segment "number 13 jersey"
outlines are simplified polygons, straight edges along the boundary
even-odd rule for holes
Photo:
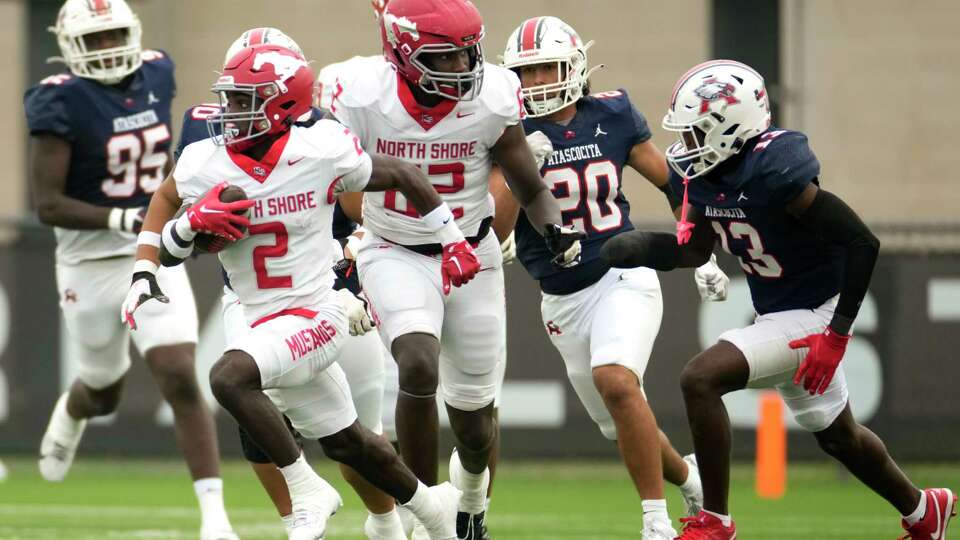
[[[391,156],[419,165],[428,176],[443,200],[449,205],[459,226],[466,236],[476,235],[482,221],[493,214],[493,201],[489,193],[489,174],[492,164],[491,149],[507,128],[520,122],[519,80],[511,71],[489,64],[485,65],[482,90],[476,100],[460,102],[444,99],[434,108],[421,107],[414,99],[412,92],[391,64],[382,58],[358,58],[331,67],[335,73],[321,73],[321,80],[332,96],[330,111],[359,137],[364,148],[372,154]],[[396,191],[364,194],[364,226],[383,238],[404,245],[430,244],[436,241],[435,235],[423,224],[414,208]]]
[[[46,78],[28,90],[23,99],[30,135],[50,134],[63,139],[72,146],[64,192],[66,196],[99,206],[129,208],[146,206],[163,179],[171,142],[171,102],[176,92],[173,61],[161,51],[144,50],[142,66],[122,86],[108,86],[67,73],[56,74]],[[56,227],[57,261],[68,264],[136,253],[135,235],[109,230],[73,230]]]

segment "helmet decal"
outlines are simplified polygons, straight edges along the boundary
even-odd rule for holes
[[[388,11],[385,11],[383,18],[388,41],[395,47],[399,46],[400,38],[403,34],[409,34],[414,41],[419,41],[420,37],[417,27],[417,23],[410,20],[405,16],[397,17]]]
[[[694,90],[694,94],[701,98],[700,114],[708,112],[710,103],[720,99],[724,100],[729,104],[736,104],[740,101],[734,96],[735,88],[730,82],[722,82],[714,77],[709,79],[704,80],[701,85]]]
[[[290,55],[280,53],[276,51],[269,51],[267,52],[258,52],[254,59],[253,67],[256,71],[262,69],[264,65],[271,64],[275,73],[278,78],[277,83],[283,93],[287,92],[285,83],[297,73],[301,68],[309,66],[304,60]]]

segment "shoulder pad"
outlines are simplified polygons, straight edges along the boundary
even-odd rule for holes
[[[521,103],[520,90],[521,86],[518,76],[511,70],[489,63],[484,66],[483,87],[479,98],[488,109],[496,115],[511,118],[518,118],[523,110]]]
[[[608,110],[615,113],[619,113],[632,110],[632,106],[630,99],[625,89],[621,89],[594,93],[586,98],[594,103],[600,108]]]
[[[807,136],[801,132],[772,128],[759,136],[757,143],[749,150],[752,158],[756,160],[754,167],[755,174],[761,177],[767,189],[771,191],[774,199],[779,199],[784,202],[788,201],[798,194],[806,185],[820,174],[820,163],[809,146]]]
[[[348,107],[361,107],[366,106],[376,101],[382,91],[384,81],[388,77],[394,76],[394,71],[391,65],[381,56],[374,56],[366,57],[356,56],[346,61],[326,66],[322,69],[318,78],[321,85],[320,90],[321,107],[329,109],[327,101],[331,102],[337,101]]]
[[[72,129],[67,102],[66,89],[77,81],[75,77],[65,74],[48,77],[26,91],[24,98],[24,109],[30,134],[51,133],[72,141]]]

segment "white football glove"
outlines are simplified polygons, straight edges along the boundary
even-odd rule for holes
[[[514,232],[512,230],[507,239],[501,243],[502,261],[503,265],[511,264],[516,259],[517,251]]]
[[[355,295],[349,289],[341,289],[336,291],[337,299],[343,307],[348,318],[351,336],[356,336],[363,335],[373,329],[374,325],[367,308],[367,302],[363,299]]]
[[[698,291],[703,301],[724,301],[727,296],[727,287],[730,281],[728,277],[719,267],[716,263],[716,254],[711,254],[710,260],[706,263],[695,270],[694,276]]]
[[[538,168],[542,168],[546,159],[553,151],[553,146],[550,140],[546,135],[539,131],[536,131],[526,136],[526,141],[532,152],[537,163]]]
[[[147,270],[139,270],[135,265],[135,271],[133,275],[132,282],[121,308],[121,323],[128,326],[132,330],[138,329],[134,316],[135,311],[144,303],[151,299],[155,299],[163,303],[169,303],[169,299],[162,291],[157,282],[155,272]]]

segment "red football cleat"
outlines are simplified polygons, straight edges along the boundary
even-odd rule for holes
[[[684,518],[679,518],[683,528],[681,533],[676,540],[735,540],[736,536],[735,523],[731,520],[730,527],[725,527],[722,523],[720,519],[701,510],[696,516]]]
[[[923,494],[926,498],[926,510],[924,516],[912,526],[908,526],[906,522],[902,520],[902,526],[908,533],[899,540],[945,540],[947,527],[951,517],[957,515],[957,497],[953,492],[945,488],[924,489]]]

